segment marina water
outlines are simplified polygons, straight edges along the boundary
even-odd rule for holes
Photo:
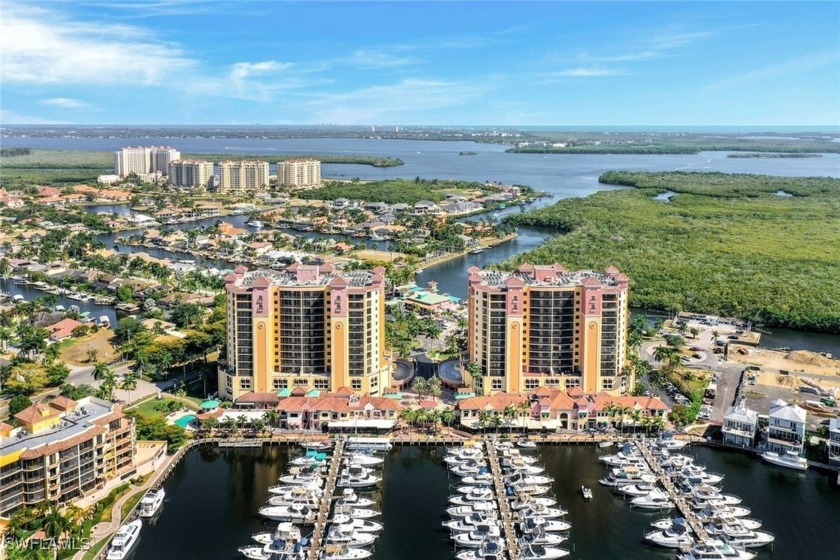
[[[276,524],[264,523],[256,513],[269,496],[267,490],[287,468],[289,457],[301,455],[299,448],[271,446],[255,449],[220,449],[208,446],[189,451],[165,485],[167,499],[158,518],[144,527],[134,556],[135,560],[242,559],[236,548],[249,543],[251,534],[267,530]],[[837,533],[840,516],[840,489],[835,484],[835,477],[813,471],[800,473],[767,465],[754,457],[737,452],[695,446],[682,450],[710,471],[724,474],[723,491],[741,496],[752,517],[763,520],[763,528],[777,536],[772,549],[760,551],[758,558],[832,560],[837,557]],[[651,522],[665,515],[631,510],[628,503],[597,482],[606,472],[595,445],[542,445],[536,450],[554,482],[552,490],[561,505],[570,511],[566,519],[573,525],[569,541],[563,545],[573,551],[569,558],[583,560],[674,558],[674,552],[650,547],[641,541]],[[454,558],[447,531],[441,528],[451,483],[443,464],[444,448],[397,446],[388,455],[384,467],[380,507],[385,528],[375,546],[375,560],[440,560]],[[578,490],[584,484],[593,489],[594,499],[585,503]]]

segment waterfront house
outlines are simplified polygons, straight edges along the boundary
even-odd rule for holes
[[[750,409],[746,405],[746,399],[742,397],[737,404],[729,407],[724,417],[724,424],[722,429],[724,445],[741,448],[752,448],[758,427],[758,412]]]
[[[840,418],[831,418],[829,424],[829,435],[828,446],[829,464],[834,467],[840,468]]]
[[[421,200],[414,204],[414,214],[418,215],[431,214],[436,214],[440,213],[440,208],[434,202],[426,200]]]
[[[277,394],[281,397],[276,409],[281,413],[280,425],[288,429],[339,430],[347,429],[376,430],[388,430],[394,428],[403,405],[394,399],[385,397],[359,396],[346,387],[338,389],[335,393],[324,393],[316,389],[307,391],[304,387],[298,386],[293,390],[283,389]]]
[[[73,330],[77,327],[83,325],[80,322],[70,318],[65,318],[47,327],[47,331],[50,333],[49,338],[54,342],[59,342],[71,337]]]
[[[782,454],[786,452],[791,452],[801,456],[803,450],[806,420],[806,411],[797,405],[787,403],[780,399],[771,402],[767,440],[767,450]]]

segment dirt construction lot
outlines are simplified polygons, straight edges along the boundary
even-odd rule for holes
[[[116,359],[118,355],[117,351],[111,343],[114,333],[111,329],[100,329],[98,332],[81,338],[73,338],[61,343],[61,349],[59,353],[60,359],[71,365],[93,365],[88,360],[88,350],[93,348],[96,352],[96,361],[108,363]]]

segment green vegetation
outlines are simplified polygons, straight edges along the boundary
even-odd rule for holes
[[[429,180],[418,178],[413,180],[403,179],[396,179],[365,183],[357,182],[335,182],[327,183],[324,187],[295,193],[300,198],[311,200],[334,200],[339,198],[356,199],[371,202],[383,202],[389,204],[414,204],[423,200],[431,201],[436,203],[444,200],[447,194],[468,191],[479,191],[486,194],[492,194],[498,192],[497,188],[480,183],[459,181],[448,181],[435,179]]]
[[[28,155],[32,152],[29,148],[2,148],[0,151],[0,157],[12,157]]]
[[[609,172],[600,177],[602,183],[635,187],[631,189],[598,193],[585,198],[563,200],[555,205],[509,218],[513,224],[552,228],[561,234],[537,249],[504,264],[509,268],[523,261],[541,263],[560,262],[569,267],[601,269],[614,264],[631,277],[630,301],[632,306],[673,311],[686,310],[741,317],[772,326],[840,333],[840,250],[840,180],[829,178],[792,178],[714,173],[647,173]],[[670,203],[654,200],[654,196],[669,190],[677,194]],[[793,197],[775,196],[780,189]]]
[[[822,154],[812,153],[767,153],[750,152],[746,153],[734,153],[726,155],[729,158],[758,158],[767,159],[790,158],[818,158],[823,157]]]

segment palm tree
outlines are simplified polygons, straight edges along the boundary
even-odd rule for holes
[[[94,380],[98,381],[102,381],[111,371],[107,364],[100,362],[96,362],[93,369],[92,374]]]
[[[660,362],[664,362],[668,360],[675,352],[673,348],[666,346],[658,346],[654,351],[653,355],[656,360]]]
[[[8,343],[11,340],[13,332],[7,327],[0,327],[0,350],[4,353],[6,352]]]
[[[113,396],[113,392],[117,385],[117,378],[115,373],[109,369],[107,373],[103,377],[100,383],[100,393],[102,397],[112,401],[114,400]]]
[[[59,539],[71,526],[69,519],[63,515],[60,509],[57,505],[50,503],[46,513],[43,518],[42,528],[49,539]]]
[[[449,427],[451,427],[452,423],[457,419],[457,415],[454,410],[450,408],[445,408],[441,413],[441,421]]]
[[[128,397],[127,401],[130,405],[131,401],[131,391],[135,390],[138,384],[138,380],[136,376],[132,373],[125,376],[122,381],[119,388],[128,392]]]
[[[270,426],[274,426],[278,424],[280,419],[280,412],[275,409],[270,409],[265,411],[262,418],[266,425]]]
[[[502,423],[502,419],[500,415],[496,414],[493,414],[490,420],[490,423],[494,430],[498,430]]]
[[[492,414],[489,410],[482,410],[479,414],[479,419],[478,423],[482,430],[483,431],[490,422]]]

